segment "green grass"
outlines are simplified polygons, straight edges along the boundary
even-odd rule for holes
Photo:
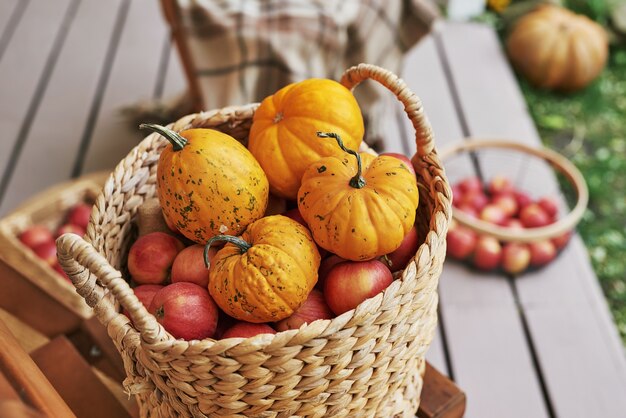
[[[578,229],[588,249],[593,266],[603,289],[623,340],[626,345],[626,49],[613,49],[606,69],[594,83],[582,91],[567,95],[537,90],[520,78],[520,84],[544,144],[568,156],[582,172],[587,182],[590,193],[589,207]]]

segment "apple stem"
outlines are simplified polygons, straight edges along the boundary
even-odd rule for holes
[[[355,156],[357,160],[357,174],[350,179],[349,186],[359,189],[363,188],[366,184],[365,180],[362,176],[362,163],[360,155],[356,151],[346,148],[342,140],[338,134],[330,132],[330,133],[317,132],[317,136],[321,138],[334,138],[337,142],[342,150],[346,152]]]
[[[253,246],[244,240],[242,238],[228,235],[217,235],[211,238],[210,238],[204,248],[204,260],[206,268],[210,268],[210,261],[208,257],[209,252],[211,245],[215,242],[220,241],[224,241],[230,243],[239,247],[242,255]]]
[[[139,129],[146,129],[158,133],[164,137],[172,144],[174,151],[179,151],[183,149],[187,145],[188,141],[187,139],[183,137],[178,133],[166,127],[160,125],[154,124],[140,124]]]

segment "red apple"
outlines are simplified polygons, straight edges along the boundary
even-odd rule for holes
[[[381,156],[390,156],[399,159],[414,176],[416,175],[414,168],[410,159],[406,156],[402,154],[398,153],[382,153]]]
[[[72,283],[71,279],[68,276],[60,265],[61,264],[56,263],[53,267],[53,268],[62,278],[66,280],[70,283]]]
[[[66,233],[70,233],[75,234],[81,236],[81,237],[85,235],[86,231],[85,229],[77,225],[68,223],[63,225],[58,228],[55,234],[56,239],[57,238]]]
[[[140,285],[133,288],[133,292],[146,309],[149,309],[154,297],[164,286],[160,285]],[[126,316],[130,318],[128,313],[125,309],[122,313]]]
[[[376,295],[385,289],[392,283],[393,279],[391,272],[383,263],[377,260],[369,260],[360,262],[348,261],[336,265],[329,273],[326,279],[324,290],[324,295],[327,303],[331,310],[337,315],[341,314],[355,308],[363,301]]]
[[[160,232],[154,232],[142,236],[131,246],[128,257],[128,268],[134,281],[140,284],[160,284],[164,282],[168,279],[170,269],[177,255],[184,247],[183,243],[176,238],[166,233]]]
[[[33,250],[35,254],[47,264],[53,267],[58,263],[56,251],[56,246],[53,240],[52,242],[45,242],[36,246]]]
[[[517,202],[518,208],[520,209],[525,207],[533,202],[531,197],[527,194],[525,192],[519,191],[514,191],[514,193],[513,194]]]
[[[469,205],[476,209],[476,211],[481,211],[489,202],[488,197],[480,190],[477,191],[469,191],[463,195],[462,204],[465,205]]]
[[[547,264],[553,260],[556,256],[556,248],[554,244],[548,240],[543,241],[535,242],[529,244],[529,247],[531,256],[530,261],[530,265],[534,267],[539,267]]]
[[[459,183],[460,190],[464,193],[468,193],[472,191],[483,191],[483,186],[479,178],[474,176],[466,178]]]
[[[409,261],[416,253],[419,245],[417,232],[415,227],[412,227],[405,236],[399,247],[391,253],[386,255],[389,268],[393,272],[395,272],[404,269]]]
[[[555,246],[557,250],[558,251],[559,251],[564,248],[567,243],[568,243],[570,239],[573,234],[573,231],[569,231],[557,237],[556,237],[551,240]]]
[[[263,323],[250,323],[243,321],[239,321],[232,326],[223,333],[221,339],[230,338],[248,338],[253,337],[260,334],[276,334],[276,331],[268,325]]]
[[[508,243],[503,247],[502,260],[502,264],[503,268],[507,273],[515,275],[520,273],[527,269],[529,265],[531,256],[529,248],[527,245],[519,243]]]
[[[518,211],[518,206],[516,198],[511,194],[499,194],[493,198],[492,203],[501,208],[504,212],[507,217],[511,217],[515,215]]]
[[[468,228],[461,225],[457,225],[453,226],[451,225],[447,235],[447,254],[456,259],[464,259],[474,251],[477,238],[475,232]]]
[[[149,308],[150,313],[154,315],[159,323],[171,334],[176,338],[181,338],[187,340],[202,339],[212,337],[216,329],[218,318],[218,310],[217,306],[209,294],[208,290],[193,283],[179,282],[164,287],[155,294]]]
[[[460,185],[456,184],[452,186],[452,202],[455,207],[458,207],[463,201],[463,195],[464,195]]]
[[[195,244],[185,248],[178,254],[174,260],[171,271],[171,279],[172,283],[179,282],[191,282],[203,287],[207,287],[209,279],[209,270],[206,266],[204,260],[204,245]],[[209,250],[208,259],[211,260],[218,250],[212,246]]]
[[[325,281],[328,274],[333,267],[337,264],[348,260],[346,260],[334,254],[333,254],[328,257],[322,260],[319,267],[318,272],[318,280],[316,285],[320,290],[324,288]]]
[[[474,265],[479,269],[488,271],[497,268],[500,264],[502,257],[502,249],[500,243],[495,237],[485,235],[481,235],[477,240],[473,258]]]
[[[550,218],[550,219],[555,220],[558,213],[558,203],[555,198],[546,196],[539,199],[537,203],[546,213]]]
[[[493,204],[489,204],[483,208],[483,209],[480,213],[480,219],[498,225],[503,225],[508,217],[505,212],[500,206]]]
[[[489,193],[494,196],[501,194],[511,193],[515,190],[509,179],[504,176],[500,175],[496,175],[490,180],[488,187]]]
[[[550,218],[546,212],[536,203],[531,203],[520,210],[519,218],[523,225],[527,228],[533,228],[542,227],[547,225],[551,222]]]
[[[18,237],[18,238],[23,244],[32,249],[36,247],[41,244],[53,242],[55,241],[51,232],[47,227],[40,225],[33,225],[22,232]]]
[[[92,210],[92,205],[84,203],[78,203],[69,210],[67,218],[67,222],[78,226],[86,230],[89,220]]]
[[[275,324],[276,330],[281,331],[289,329],[297,329],[304,324],[312,322],[319,319],[331,319],[335,316],[328,306],[321,291],[313,289],[309,294],[305,301],[291,316],[280,321]]]

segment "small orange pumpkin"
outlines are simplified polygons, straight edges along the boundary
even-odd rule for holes
[[[348,147],[358,149],[364,133],[364,125],[360,108],[350,90],[335,81],[324,79],[310,79],[297,83],[291,84],[281,89],[273,95],[264,99],[255,113],[249,136],[248,148],[260,163],[268,177],[272,193],[288,199],[295,199],[302,175],[308,166],[323,157],[333,155],[339,155],[340,151],[337,147],[322,141],[316,141],[315,135],[316,131],[333,131],[341,135]]]
[[[268,203],[269,185],[265,174],[250,152],[234,138],[221,132],[209,129],[191,129],[178,133],[158,125],[144,124],[140,127],[158,132],[170,142],[161,153],[157,168],[157,193],[166,221],[191,240],[204,245],[213,236],[226,233],[237,235],[243,231],[247,225],[263,216]]]
[[[390,156],[375,156],[363,153],[359,154],[345,147],[337,134],[331,133],[327,134],[317,133],[322,137],[333,137],[344,151],[355,156],[357,160],[357,165],[350,162],[346,153],[341,157],[326,157],[312,164],[304,173],[298,195],[298,209],[309,226],[316,242],[323,248],[343,258],[356,261],[368,260],[390,253],[399,247],[404,237],[414,225],[419,196],[415,177],[401,160]]]
[[[320,256],[316,246],[308,230],[297,222],[282,215],[265,217],[250,224],[240,237],[220,235],[210,239],[205,248],[205,261],[209,267],[209,292],[221,309],[229,315],[240,320],[256,323],[276,321],[289,317],[302,305],[317,282],[317,273],[320,262]],[[213,242],[225,241],[226,245],[208,261],[208,251]]]
[[[585,16],[576,14],[562,7],[547,5],[543,5],[519,19],[507,40],[506,48],[512,63],[530,82],[539,87],[567,91],[572,91],[585,87],[598,76],[604,67],[608,56],[608,41],[606,33],[602,27]]]

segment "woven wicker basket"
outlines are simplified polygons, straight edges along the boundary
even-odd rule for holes
[[[134,214],[143,200],[155,195],[155,175],[159,152],[166,143],[156,133],[147,137],[115,169],[97,200],[85,240],[66,234],[58,240],[60,262],[98,318],[105,325],[123,357],[127,375],[124,385],[128,393],[137,395],[142,417],[204,416],[227,417],[282,417],[413,416],[418,407],[424,367],[424,355],[431,342],[437,319],[437,285],[445,255],[445,237],[451,214],[451,192],[433,143],[431,129],[418,98],[392,73],[374,66],[361,64],[346,71],[341,82],[351,89],[367,78],[378,81],[394,93],[402,103],[417,132],[418,153],[412,158],[420,185],[420,202],[416,225],[423,243],[400,277],[382,293],[334,319],[316,321],[299,329],[241,339],[189,341],[175,340],[162,328],[137,299],[119,271],[123,267]],[[186,116],[169,127],[179,131],[193,127],[210,127],[226,132],[245,143],[257,103]],[[128,310],[135,326],[116,309],[118,303]]]

